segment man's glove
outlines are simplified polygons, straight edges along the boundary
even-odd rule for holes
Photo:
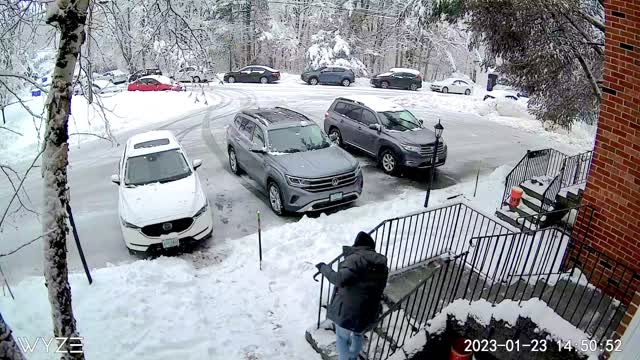
[[[321,272],[322,267],[327,265],[323,262],[321,262],[315,265],[319,272],[320,270]]]

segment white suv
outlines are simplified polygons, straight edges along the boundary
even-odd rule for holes
[[[133,252],[158,252],[164,249],[174,248],[202,240],[211,236],[213,229],[212,212],[195,170],[202,164],[201,160],[189,161],[183,149],[170,131],[153,131],[132,136],[127,142],[119,166],[119,174],[111,176],[111,180],[119,186],[119,213],[122,233],[126,246]]]

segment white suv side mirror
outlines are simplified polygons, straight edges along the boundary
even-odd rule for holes
[[[192,165],[194,169],[195,170],[201,166],[203,162],[201,159],[196,159],[192,161]]]
[[[116,184],[119,185],[120,185],[120,179],[119,175],[115,174],[113,175],[111,175],[111,181]]]

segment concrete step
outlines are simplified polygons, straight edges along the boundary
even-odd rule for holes
[[[519,229],[522,228],[523,222],[525,223],[525,228],[529,230],[537,230],[537,225],[533,224],[534,218],[531,218],[527,221],[521,218],[520,217],[529,215],[530,214],[519,208],[514,209],[517,211],[513,211],[506,205],[496,211],[495,215],[501,220]],[[519,220],[516,219],[520,218]]]
[[[539,176],[531,179],[525,180],[520,186],[528,196],[532,197],[541,201],[544,201],[544,194],[554,178],[549,176]]]
[[[435,272],[440,263],[439,257],[408,270],[393,275],[389,277],[384,293],[386,302],[390,305],[394,304],[417,286],[422,281],[432,276]]]

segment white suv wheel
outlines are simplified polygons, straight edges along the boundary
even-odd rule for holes
[[[272,182],[269,186],[269,199],[270,205],[273,211],[278,215],[282,215],[283,212],[282,207],[281,197],[280,190],[277,184],[276,184]]]

